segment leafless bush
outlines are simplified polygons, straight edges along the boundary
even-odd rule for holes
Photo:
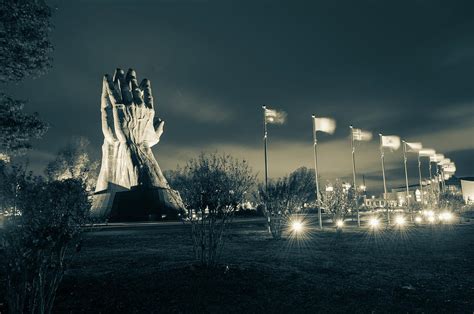
[[[259,195],[261,200],[264,204],[264,213],[267,219],[268,226],[273,238],[280,239],[284,228],[288,223],[289,218],[295,213],[300,212],[309,203],[314,202],[315,198],[315,187],[314,172],[311,170],[303,167],[296,170],[289,175],[278,179],[269,181],[267,187],[263,185],[259,185]]]
[[[345,187],[341,181],[337,180],[332,184],[329,184],[327,188],[323,191],[321,191],[321,197],[318,203],[326,212],[332,215],[332,219],[334,222],[339,219],[343,220],[346,216],[356,206],[355,202],[354,191],[352,188]]]
[[[246,195],[253,187],[255,180],[255,176],[246,161],[240,161],[228,155],[220,155],[216,153],[202,154],[198,157],[190,160],[185,167],[166,174],[172,187],[179,191],[188,211],[187,220],[192,224],[192,232],[193,246],[196,259],[200,261],[202,265],[210,267],[216,266],[219,260],[220,253],[224,245],[224,236],[227,226],[231,220],[236,209],[244,200]]]
[[[84,184],[81,180],[71,179],[60,181],[47,182],[17,169],[11,173],[3,175],[2,189],[3,195],[11,195],[2,199],[2,210],[10,209],[10,215],[0,233],[2,246],[3,263],[2,271],[6,277],[6,297],[8,308],[11,313],[51,313],[56,293],[67,265],[66,256],[69,249],[74,246],[80,232],[90,205]]]

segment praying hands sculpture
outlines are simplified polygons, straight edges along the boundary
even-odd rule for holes
[[[102,147],[103,158],[100,172],[97,183],[96,192],[113,189],[129,189],[135,186],[170,188],[150,148],[158,143],[163,132],[164,122],[155,116],[155,110],[150,81],[145,78],[139,85],[134,69],[129,69],[126,75],[123,70],[117,68],[113,78],[106,74],[103,79],[101,107],[102,131],[104,135],[104,143]]]

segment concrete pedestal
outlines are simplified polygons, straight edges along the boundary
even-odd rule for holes
[[[106,219],[110,222],[141,221],[153,221],[178,219],[178,215],[184,208],[179,194],[176,190],[154,187],[150,188],[138,186],[129,190],[115,191],[111,191],[107,190],[95,193],[93,197],[93,201],[91,213],[92,217]]]

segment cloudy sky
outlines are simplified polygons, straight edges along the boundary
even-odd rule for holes
[[[113,72],[116,67],[136,69],[139,76],[151,79],[158,115],[166,121],[165,133],[154,151],[162,169],[173,169],[201,151],[227,152],[250,161],[256,171],[263,174],[262,127],[261,104],[286,111],[289,119],[284,126],[269,126],[270,177],[282,176],[298,167],[312,165],[311,114],[334,117],[338,125],[335,135],[320,135],[319,156],[322,180],[351,176],[350,147],[348,137],[350,124],[379,133],[398,135],[409,141],[419,141],[456,161],[459,176],[474,176],[474,4],[470,1],[263,1],[115,0],[49,1],[55,8],[52,41],[55,47],[53,67],[46,76],[10,87],[12,93],[29,101],[27,111],[37,111],[52,127],[43,140],[35,142],[35,149],[29,156],[32,167],[39,170],[75,135],[89,138],[98,157],[103,139],[100,127],[100,97],[102,74]],[[357,146],[357,168],[360,175],[365,174],[369,190],[378,191],[382,188],[378,141],[374,141]],[[388,188],[403,184],[403,174],[401,151],[386,153]],[[410,156],[410,182],[416,183],[416,157]]]

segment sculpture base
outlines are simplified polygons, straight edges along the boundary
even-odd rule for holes
[[[139,186],[125,191],[111,191],[107,190],[95,193],[93,196],[93,202],[91,212],[91,217],[107,220],[110,222],[151,221],[168,220],[177,220],[184,207],[180,195],[176,190],[155,187],[149,188]]]

